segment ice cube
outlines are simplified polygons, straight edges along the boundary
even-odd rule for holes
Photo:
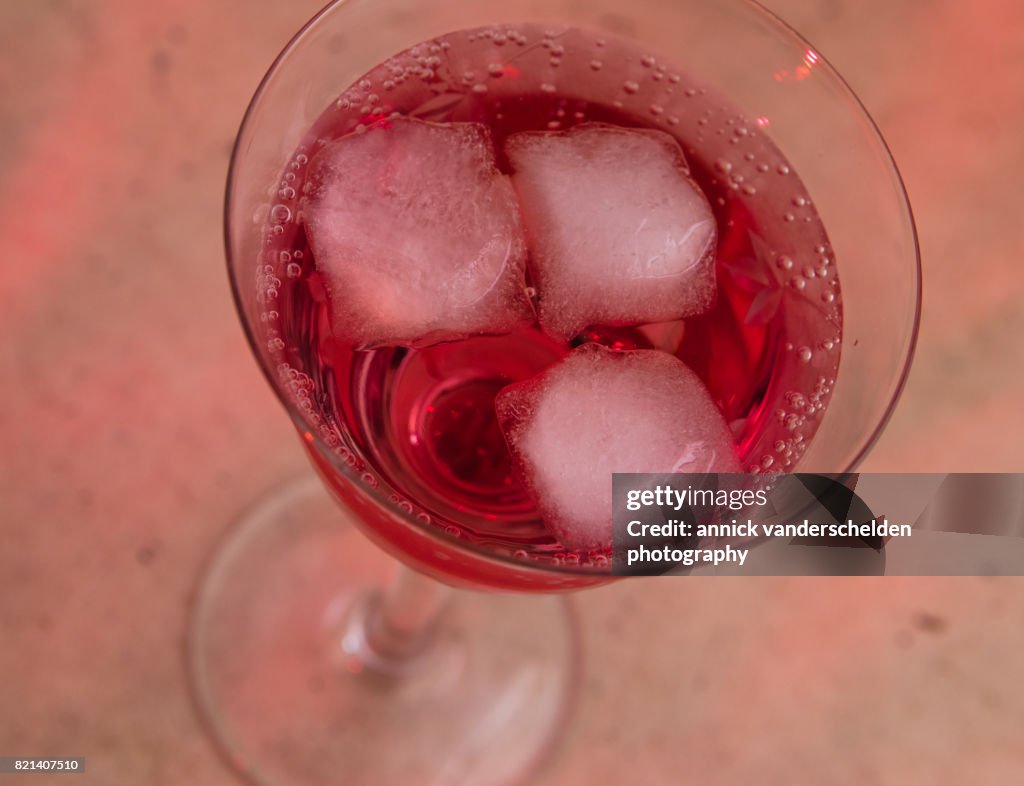
[[[701,189],[692,181],[682,150],[672,137],[660,131],[627,129],[603,124],[584,124],[564,132],[527,132],[511,135],[505,146],[527,231],[533,277],[539,298],[539,316],[542,327],[553,336],[568,339],[590,324],[632,324],[672,320],[700,313],[710,307],[715,297],[714,254],[717,231],[712,211]]]
[[[726,424],[700,379],[678,358],[657,350],[612,351],[595,344],[582,345],[540,376],[505,388],[496,399],[497,412],[508,446],[549,529],[565,547],[594,550],[612,545],[611,473],[616,472],[667,473],[741,472],[734,444]]]
[[[312,161],[303,203],[303,218],[318,269],[326,280],[334,336],[362,347],[390,344],[420,346],[475,334],[508,332],[534,317],[525,290],[525,247],[517,202],[509,179],[497,170],[489,130],[481,124],[465,123],[443,125],[395,117],[329,143]]]

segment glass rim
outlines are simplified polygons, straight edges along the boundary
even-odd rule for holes
[[[305,432],[307,442],[361,494],[365,494],[377,505],[402,520],[403,524],[483,560],[511,566],[521,571],[562,574],[610,579],[616,578],[606,568],[532,561],[496,551],[463,538],[451,535],[433,524],[422,522],[390,500],[383,489],[362,482],[360,474],[346,464],[324,441],[315,428],[300,415],[286,395],[267,359],[260,350],[254,327],[247,317],[239,281],[232,264],[231,217],[233,187],[238,169],[242,138],[251,118],[257,111],[270,83],[283,63],[309,33],[328,15],[349,0],[331,0],[315,14],[293,35],[267,68],[246,108],[233,142],[226,180],[223,213],[223,226],[226,263],[232,298],[248,344],[264,377],[293,422]],[[894,177],[899,199],[913,245],[914,311],[907,349],[895,386],[884,411],[871,431],[863,440],[846,467],[832,474],[845,478],[853,473],[880,438],[904,392],[918,344],[923,292],[921,254],[917,228],[905,183],[890,149],[875,120],[852,87],[824,54],[786,21],[756,0],[730,0],[768,18],[771,24],[803,48],[811,47],[820,59],[818,69],[836,82],[844,96],[850,99],[870,128]]]

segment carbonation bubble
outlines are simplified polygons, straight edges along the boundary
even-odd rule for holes
[[[603,66],[602,61],[596,59],[591,61],[590,68],[595,71],[599,71]]]
[[[293,262],[287,265],[286,270],[286,275],[290,278],[298,278],[301,274],[302,270],[301,266]]]
[[[650,68],[654,66],[657,60],[652,56],[649,55],[642,58],[641,63],[644,67]]]
[[[557,87],[555,85],[548,83],[543,83],[540,87],[541,91],[549,94],[557,92]]]
[[[639,90],[639,85],[636,81],[628,80],[623,84],[623,88],[626,93],[631,94],[636,94]]]
[[[806,346],[802,346],[798,351],[798,356],[801,361],[805,363],[809,363],[813,357],[813,353],[811,349]]]
[[[291,219],[291,210],[286,206],[282,204],[275,204],[271,210],[271,219],[275,222],[281,224],[285,223]]]

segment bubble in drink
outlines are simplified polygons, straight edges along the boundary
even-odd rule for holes
[[[474,123],[437,124],[406,118],[381,119],[360,133],[351,133],[325,146],[310,163],[310,174],[304,191],[303,220],[318,269],[325,278],[334,337],[364,348],[383,345],[421,346],[476,334],[508,332],[533,318],[525,288],[525,251],[518,208],[508,177],[497,170],[488,127]]]
[[[673,320],[701,313],[712,304],[715,294],[714,252],[717,229],[709,202],[691,177],[680,145],[669,135],[653,129],[631,129],[589,122],[565,132],[522,132],[509,137],[504,148],[514,170],[513,178],[527,230],[533,279],[538,291],[540,324],[549,334],[566,340],[591,324],[636,324]]]
[[[585,343],[538,377],[506,388],[497,396],[496,409],[506,440],[549,529],[567,547],[586,550],[611,547],[612,538],[611,474],[615,472],[741,472],[736,450],[728,427],[701,380],[683,362],[666,353],[654,350],[616,351]]]

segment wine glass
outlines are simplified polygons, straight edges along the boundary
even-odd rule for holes
[[[798,468],[829,473],[852,471],[878,437],[902,389],[914,347],[919,316],[920,270],[914,224],[898,172],[877,129],[858,100],[820,53],[772,14],[753,2],[571,0],[435,0],[426,6],[413,0],[340,0],[327,6],[298,33],[270,66],[245,115],[232,155],[225,211],[228,269],[239,315],[257,361],[290,416],[332,502],[315,479],[298,480],[253,506],[213,556],[196,599],[188,651],[194,689],[203,716],[230,763],[254,782],[282,786],[313,784],[508,784],[526,781],[546,762],[569,721],[583,670],[576,619],[564,591],[610,581],[609,567],[593,562],[526,556],[442,526],[382,479],[358,441],[325,427],[324,388],[330,385],[280,361],[280,336],[272,328],[276,280],[264,257],[264,228],[302,136],[346,89],[383,60],[420,42],[457,30],[523,22],[588,29],[629,41],[674,62],[732,102],[747,117],[764,119],[765,131],[800,175],[829,234],[843,292],[842,352],[831,400]]]

